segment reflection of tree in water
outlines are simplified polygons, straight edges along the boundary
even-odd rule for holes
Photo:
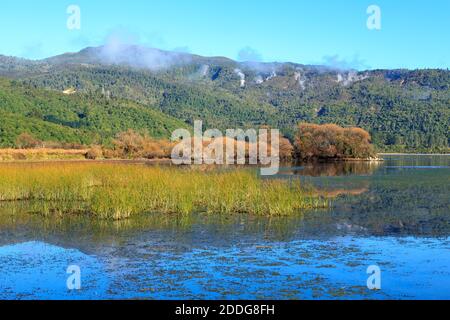
[[[383,235],[388,234],[436,236],[450,236],[450,203],[448,195],[450,194],[450,184],[445,184],[443,177],[448,171],[432,170],[418,170],[405,173],[400,171],[389,179],[384,175],[371,180],[370,191],[355,197],[347,196],[337,198],[334,204],[334,219],[338,218],[354,225],[358,225],[368,229],[371,234]]]
[[[101,220],[80,215],[60,217],[53,214],[46,216],[30,212],[30,204],[25,202],[17,203],[0,203],[0,245],[30,241],[41,241],[61,246],[77,248],[85,252],[101,250],[102,245],[112,245],[132,241],[140,242],[144,238],[168,238],[171,242],[175,239],[183,245],[193,241],[204,242],[210,245],[220,246],[236,239],[255,238],[279,240],[285,240],[291,237],[302,221],[303,215],[292,217],[266,217],[246,215],[219,215],[197,214],[190,215],[150,214],[139,215],[129,219],[117,221]]]
[[[380,166],[382,162],[358,161],[336,161],[334,162],[317,162],[298,164],[297,166],[283,169],[282,173],[287,174],[318,177],[321,176],[335,176],[358,175],[372,175]]]

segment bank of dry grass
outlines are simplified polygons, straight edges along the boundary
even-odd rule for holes
[[[0,161],[30,161],[53,160],[77,160],[86,159],[87,149],[63,149],[41,148],[37,148],[33,149],[0,149]]]

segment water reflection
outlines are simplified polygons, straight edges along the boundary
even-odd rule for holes
[[[0,202],[0,242],[6,243],[19,235],[29,235],[28,241],[36,235],[55,234],[60,238],[67,234],[71,234],[76,238],[113,238],[121,234],[127,236],[147,230],[173,231],[188,232],[197,227],[201,229],[211,229],[226,236],[241,233],[262,234],[273,239],[284,240],[301,235],[306,237],[318,235],[328,237],[339,235],[344,231],[349,231],[375,235],[393,235],[398,234],[436,236],[450,235],[450,174],[450,169],[441,167],[450,164],[450,157],[424,157],[424,163],[418,162],[417,156],[407,157],[391,156],[381,163],[372,163],[322,164],[320,168],[325,170],[326,175],[311,176],[309,171],[296,167],[283,167],[279,178],[300,179],[305,186],[312,185],[314,192],[332,199],[330,209],[299,213],[293,217],[265,217],[197,214],[193,215],[165,215],[156,213],[137,216],[131,219],[111,222],[76,215],[62,218],[53,216],[47,217],[31,213],[43,205],[39,203],[17,202]],[[345,172],[356,172],[352,175],[329,176],[328,172],[335,172],[336,168],[347,168]],[[403,169],[412,163],[435,169]],[[334,169],[323,169],[328,166]],[[371,174],[367,174],[369,167]]]
[[[290,175],[311,176],[315,177],[326,176],[337,176],[360,175],[372,175],[382,164],[381,160],[372,162],[368,161],[358,162],[347,162],[337,161],[335,162],[317,162],[300,164],[284,166],[280,172],[280,175]]]
[[[169,299],[186,298],[233,298],[316,299],[353,298],[450,298],[450,274],[448,269],[450,253],[450,157],[385,156],[386,161],[375,166],[356,164],[330,164],[331,169],[307,169],[296,167],[283,168],[279,177],[286,179],[299,179],[306,185],[311,185],[322,195],[332,198],[331,209],[305,212],[293,217],[269,217],[213,215],[176,215],[148,214],[117,222],[104,221],[83,216],[57,217],[31,214],[40,203],[0,203],[0,272],[3,276],[0,281],[0,297],[9,299],[26,298],[165,298]],[[67,265],[76,262],[83,264],[89,284],[78,294],[68,293],[61,282]],[[379,292],[368,291],[365,287],[367,265],[378,264],[383,270],[383,290]],[[38,282],[35,274],[47,274]]]

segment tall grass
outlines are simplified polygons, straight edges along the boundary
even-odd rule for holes
[[[123,219],[140,213],[153,212],[188,214],[195,212],[205,212],[216,214],[248,213],[258,215],[291,215],[304,209],[326,206],[326,201],[302,188],[299,182],[294,182],[275,180],[260,180],[254,172],[243,169],[228,171],[209,170],[205,171],[195,168],[162,167],[118,164],[69,164],[13,164],[0,166],[0,201],[32,201],[40,204],[36,210],[44,214],[55,213],[62,215],[83,213],[93,215],[103,219]]]

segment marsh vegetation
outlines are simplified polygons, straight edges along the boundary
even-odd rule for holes
[[[241,213],[273,216],[292,215],[305,209],[323,207],[327,206],[327,200],[315,195],[312,189],[301,185],[298,180],[288,181],[273,179],[264,181],[258,177],[255,171],[246,169],[219,170],[215,168],[201,167],[197,168],[179,167],[167,167],[102,163],[54,163],[50,164],[7,164],[0,166],[0,201],[28,201],[36,204],[36,213],[67,215],[74,214],[87,214],[103,219],[122,219],[142,213],[156,212],[165,213],[190,214],[194,212],[204,212],[214,214],[228,214]]]
[[[0,202],[0,285],[0,298],[13,299],[99,299],[134,299],[184,299],[226,299],[232,296],[244,299],[400,299],[407,297],[421,299],[448,298],[450,223],[448,193],[449,156],[395,156],[386,156],[385,162],[343,162],[323,163],[312,172],[308,166],[281,167],[278,179],[302,181],[302,192],[308,196],[305,186],[314,186],[311,191],[333,199],[330,208],[299,211],[303,214],[282,215],[226,214],[201,212],[190,214],[169,214],[165,212],[152,212],[134,215],[128,219],[100,219],[93,214],[79,214],[56,206],[57,202],[46,200],[6,201]],[[75,172],[86,179],[103,175],[95,170],[116,174],[113,181],[123,180],[127,166],[136,174],[143,169],[142,179],[149,178],[148,167],[131,163],[121,165],[122,169],[108,168],[97,162],[73,165],[56,163],[36,164],[2,164],[2,175],[8,169],[10,187],[19,185],[11,184],[13,171],[23,181],[41,175],[60,174],[63,168],[70,174]],[[67,261],[83,264],[83,283],[90,284],[80,291],[70,292],[65,288]],[[376,262],[383,269],[385,289],[375,291],[366,289],[366,265]],[[178,174],[186,177],[216,175],[231,183],[226,174],[242,171],[193,170],[186,167],[177,169]],[[85,213],[89,212],[89,201],[73,201],[70,210],[78,203]],[[35,213],[52,210],[60,208],[60,216],[53,214],[43,216]],[[169,174],[174,168],[155,168],[156,172],[164,169]],[[30,175],[30,167],[40,170]],[[252,171],[242,170],[253,179]],[[9,186],[4,182],[2,191]],[[50,179],[58,180],[56,175]]]

